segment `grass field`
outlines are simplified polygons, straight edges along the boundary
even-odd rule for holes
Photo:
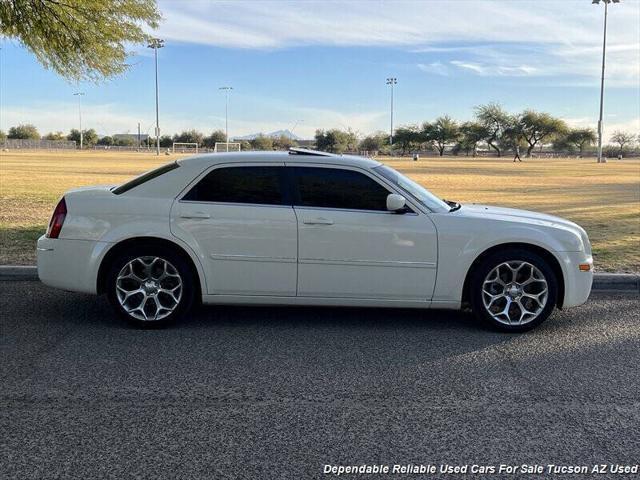
[[[444,159],[426,158],[414,163],[409,159],[383,159],[386,163],[412,177],[438,195],[451,200],[502,205],[555,214],[577,222],[587,230],[592,241],[597,270],[635,272],[640,271],[640,160],[610,160],[608,164],[598,165],[591,159],[527,159],[522,163],[512,163],[511,159],[450,157]],[[97,152],[0,152],[0,264],[33,264],[35,260],[35,241],[44,231],[56,201],[67,189],[92,184],[116,184],[176,157],[156,156],[141,153]]]

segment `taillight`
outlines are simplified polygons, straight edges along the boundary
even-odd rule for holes
[[[59,201],[54,211],[51,219],[46,233],[46,237],[51,238],[58,238],[65,219],[67,213],[67,209],[66,204],[64,197]]]

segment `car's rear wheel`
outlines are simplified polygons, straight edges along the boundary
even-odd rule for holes
[[[107,279],[107,291],[110,302],[121,317],[135,325],[143,327],[155,327],[165,325],[180,319],[188,312],[194,301],[194,278],[190,267],[183,257],[166,248],[155,246],[145,246],[141,245],[131,249],[116,258],[112,264]]]
[[[534,328],[548,318],[557,303],[558,286],[556,277],[553,270],[545,259],[530,251],[519,249],[509,249],[489,255],[473,272],[470,284],[470,297],[472,308],[476,316],[495,328],[511,332],[521,332]]]

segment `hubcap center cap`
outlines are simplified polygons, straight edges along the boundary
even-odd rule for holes
[[[157,293],[158,289],[158,284],[154,281],[149,280],[149,281],[144,282],[143,287],[146,293],[152,295]]]
[[[512,284],[507,287],[507,289],[506,293],[513,299],[519,298],[522,294],[522,288],[515,284]]]

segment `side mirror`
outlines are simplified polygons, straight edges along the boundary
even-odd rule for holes
[[[386,207],[388,211],[400,213],[404,213],[406,210],[406,199],[402,195],[396,194],[389,194],[386,199]]]

